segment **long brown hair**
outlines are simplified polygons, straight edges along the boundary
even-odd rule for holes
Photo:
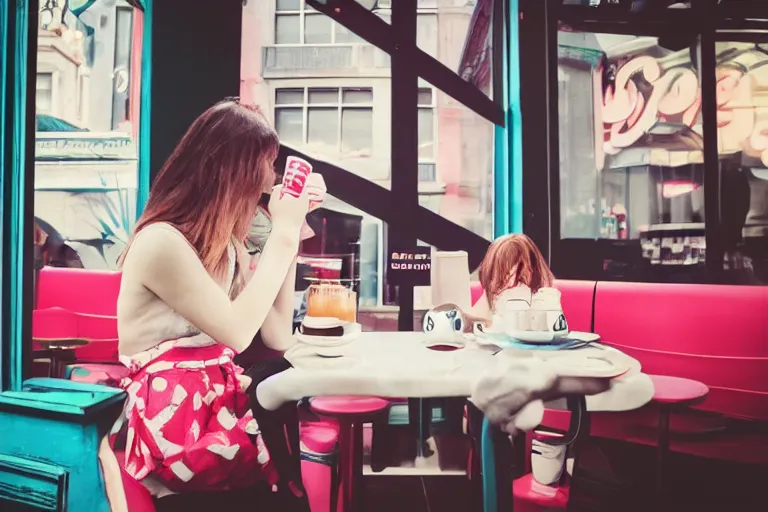
[[[479,268],[479,279],[490,303],[505,289],[522,284],[526,285],[534,292],[543,287],[551,287],[554,281],[554,277],[544,257],[536,245],[526,234],[510,234],[497,238],[490,246]]]
[[[208,109],[193,122],[154,180],[146,207],[135,228],[134,234],[153,223],[166,222],[182,232],[197,252],[206,269],[213,274],[226,269],[228,244],[234,239],[241,242],[245,239],[260,198],[275,183],[274,162],[280,147],[277,134],[257,107],[242,105],[235,99],[226,99]]]

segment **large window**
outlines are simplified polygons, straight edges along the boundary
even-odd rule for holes
[[[142,31],[142,11],[133,7],[125,0],[96,0],[75,9],[67,8],[65,1],[52,0],[40,3],[36,105],[35,221],[37,230],[45,235],[39,238],[39,255],[43,264],[92,268],[115,268],[118,257],[128,240],[137,212],[138,166],[136,137],[138,133]]]
[[[330,44],[345,44],[363,42],[360,38],[343,26],[336,23],[330,18],[306,5],[303,0],[276,0],[275,31],[275,44],[303,44],[307,45]]]
[[[717,62],[716,77],[718,86],[717,95],[718,145],[720,176],[722,183],[722,226],[724,241],[726,278],[729,282],[768,285],[768,135],[768,35],[762,33],[751,41],[742,40],[743,34],[725,34],[719,34],[720,42],[716,43]]]
[[[420,161],[426,161],[430,162],[436,160],[436,137],[435,114],[435,95],[433,89],[429,88],[420,88],[418,92],[418,127],[419,149],[419,157]]]
[[[280,88],[275,90],[275,125],[282,141],[289,144],[304,145],[323,154],[336,154],[360,156],[371,156],[373,144],[373,114],[374,94],[372,88],[351,88],[310,87],[306,88]]]
[[[392,56],[386,53],[387,44],[375,44],[355,35],[333,12],[323,12],[300,0],[269,0],[267,6],[259,2],[247,2],[243,12],[242,80],[241,95],[244,100],[260,105],[271,117],[284,145],[348,172],[350,180],[363,178],[379,188],[392,189],[394,175],[401,171],[393,154],[393,97]],[[452,226],[465,229],[488,239],[492,238],[493,198],[493,124],[457,99],[440,90],[441,83],[433,83],[423,76],[418,79],[416,126],[419,205],[449,220]],[[458,3],[433,0],[418,0],[416,14],[416,44],[421,51],[469,81],[474,75],[466,70],[474,65],[487,80],[490,68],[482,64],[490,54],[485,43],[490,42],[487,13],[492,2],[485,0]],[[360,272],[364,284],[361,288],[361,306],[372,309],[382,322],[389,321],[399,301],[399,290],[387,283],[383,272],[385,250],[394,238],[392,227],[386,224],[385,213],[377,216],[365,212],[364,204],[355,208],[338,197],[327,202],[329,225],[346,226],[347,233],[327,231],[325,254],[337,245],[333,237],[349,241],[358,236]],[[365,20],[374,15],[391,25],[393,1],[356,0],[357,6],[347,4],[346,11],[362,8],[348,26],[365,35]],[[322,250],[312,244],[307,244],[307,251]],[[474,34],[472,42],[465,41],[470,33]]]
[[[39,114],[49,115],[53,115],[53,73],[47,72],[49,73],[38,73],[36,80],[36,109]]]
[[[704,33],[704,28],[669,33],[666,25],[643,25],[655,36],[626,34],[628,27],[616,25],[618,33],[589,31],[590,23],[573,17],[559,25],[557,66],[559,181],[559,231],[565,247],[586,247],[585,240],[594,240],[593,260],[579,268],[571,263],[568,278],[591,277],[632,280],[768,284],[768,143],[766,137],[765,91],[768,87],[768,38],[760,31]],[[717,43],[705,47],[701,40],[713,36]],[[601,269],[599,276],[587,268]],[[557,260],[569,259],[564,252]],[[611,25],[599,23],[604,30]]]

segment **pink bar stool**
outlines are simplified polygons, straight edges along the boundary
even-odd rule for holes
[[[301,455],[301,470],[305,489],[307,493],[311,510],[319,512],[336,512],[339,490],[338,446],[339,436],[339,426],[336,422],[328,421],[302,421],[300,425]]]
[[[704,384],[694,380],[669,376],[650,375],[654,388],[653,403],[659,407],[658,434],[657,471],[656,487],[659,494],[663,493],[663,472],[670,447],[670,417],[673,410],[689,407],[703,402],[708,394],[709,388]]]
[[[385,399],[375,397],[355,396],[335,396],[333,397],[318,397],[310,399],[310,407],[315,413],[336,419],[339,424],[340,467],[342,492],[341,496],[342,512],[356,512],[362,510],[363,444],[363,423],[371,422],[388,413],[390,402]],[[332,489],[332,493],[337,491]]]

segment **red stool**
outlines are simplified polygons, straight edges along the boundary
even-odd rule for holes
[[[315,413],[336,419],[339,424],[340,466],[341,482],[341,500],[343,512],[356,512],[362,510],[362,497],[361,493],[363,470],[363,424],[375,421],[387,416],[390,401],[381,398],[358,396],[342,396],[340,397],[318,397],[310,399],[310,407]],[[330,493],[335,493],[336,489],[332,489]]]
[[[670,418],[672,410],[696,405],[704,401],[709,391],[708,387],[703,383],[689,379],[667,376],[650,375],[654,388],[653,403],[659,407],[658,434],[657,469],[657,491],[660,495],[663,491],[663,472],[670,445]]]
[[[311,510],[319,512],[335,512],[337,508],[339,483],[338,453],[339,425],[331,421],[302,421],[300,425],[301,457],[301,473]]]

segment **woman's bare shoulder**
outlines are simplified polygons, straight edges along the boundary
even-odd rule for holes
[[[186,259],[192,256],[198,260],[196,252],[188,240],[178,229],[167,223],[159,222],[148,225],[135,235],[125,256],[124,267],[137,266],[144,267],[148,264],[173,261],[178,261],[179,257]]]

